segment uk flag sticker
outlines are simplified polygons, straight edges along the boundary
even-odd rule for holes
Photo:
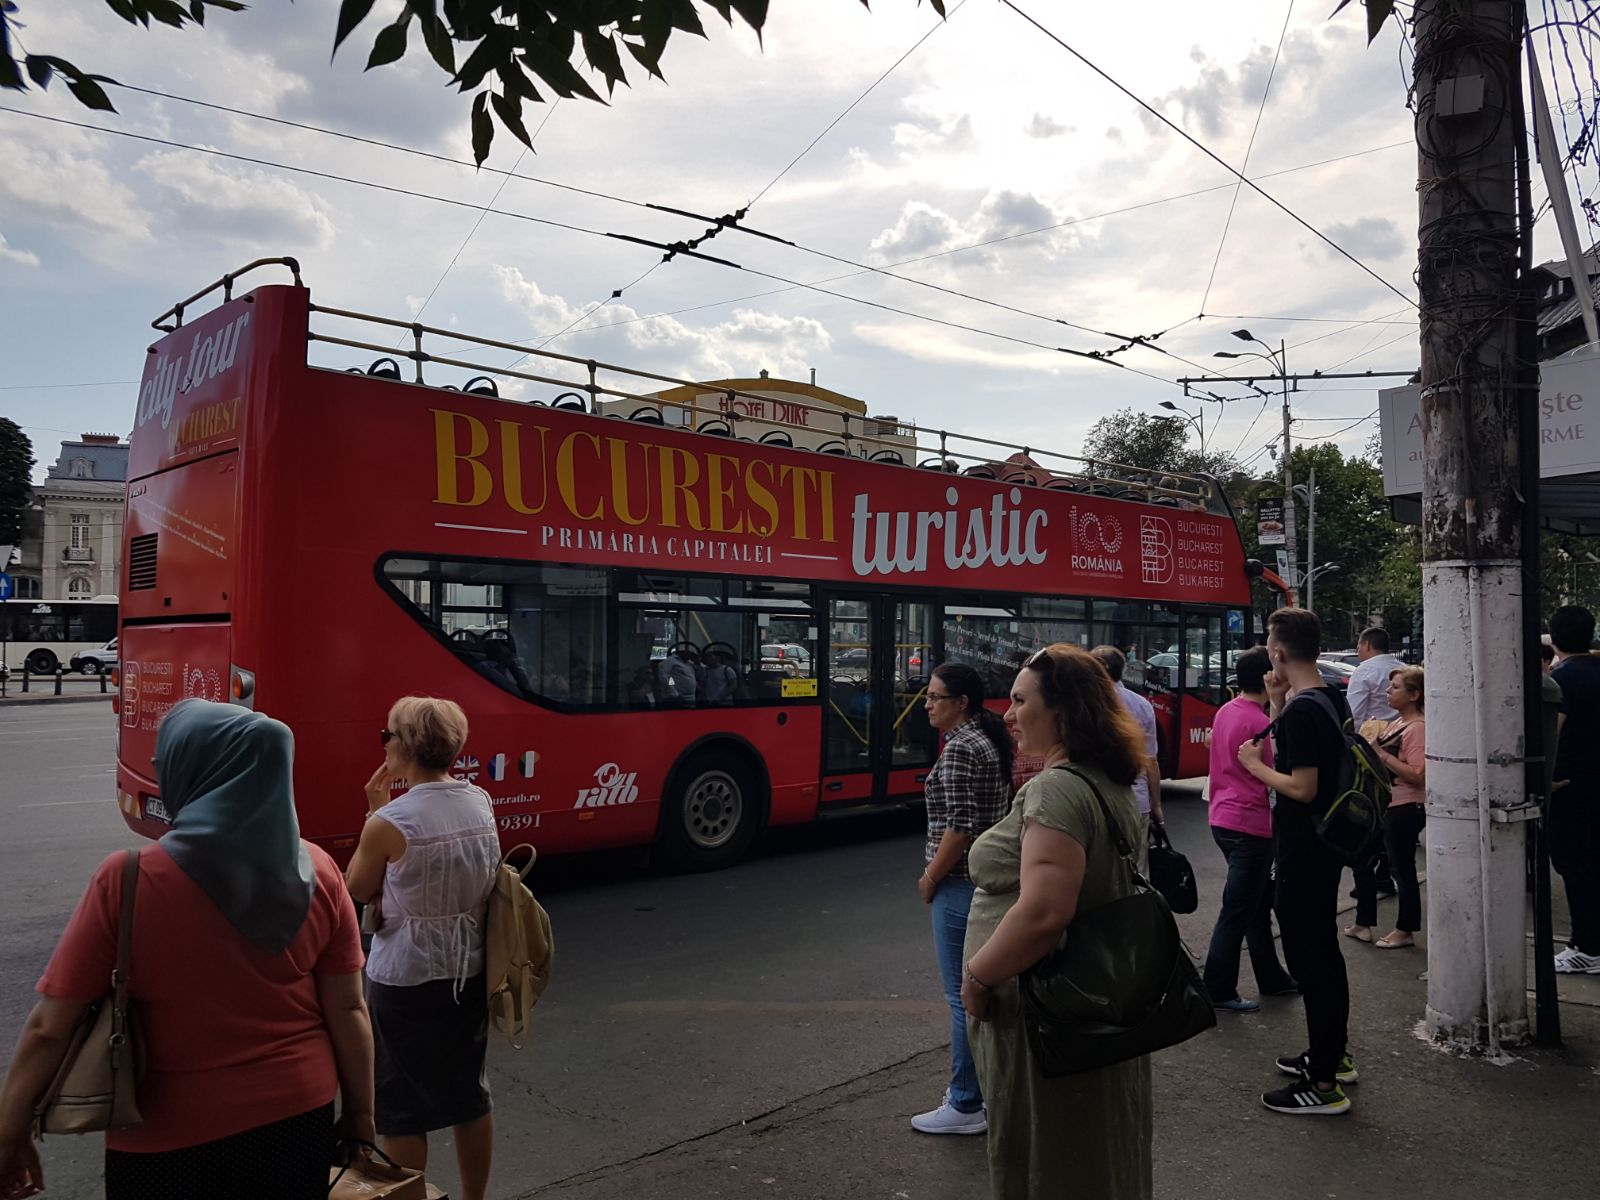
[[[519,760],[519,770],[522,777],[532,780],[535,776],[536,765],[539,757],[536,751],[528,750],[522,753]]]
[[[495,781],[502,781],[506,778],[507,764],[507,756],[503,753],[492,756],[488,769],[490,778]]]

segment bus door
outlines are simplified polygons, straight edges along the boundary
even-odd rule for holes
[[[819,644],[825,647],[823,723],[823,804],[861,804],[920,795],[927,770],[938,754],[938,737],[928,722],[925,705],[928,676],[934,666],[934,610],[931,604],[878,594],[843,593],[824,596],[825,630]]]

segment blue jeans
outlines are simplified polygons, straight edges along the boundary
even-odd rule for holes
[[[975,888],[969,881],[947,879],[939,883],[931,904],[935,950],[945,997],[951,1011],[951,1071],[949,1102],[958,1112],[971,1113],[981,1109],[983,1101],[967,1033],[967,1020],[960,996],[964,973],[964,945],[969,911]]]
[[[1228,871],[1219,913],[1203,971],[1204,983],[1213,1002],[1237,998],[1241,945],[1247,941],[1258,989],[1277,992],[1287,987],[1290,977],[1278,960],[1271,929],[1273,839],[1213,826],[1212,834],[1227,863]]]

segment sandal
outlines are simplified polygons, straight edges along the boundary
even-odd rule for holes
[[[1386,949],[1409,948],[1417,945],[1412,934],[1400,934],[1396,931],[1377,940],[1375,944],[1378,948]],[[1397,940],[1397,935],[1404,938],[1404,940]]]
[[[1346,936],[1370,944],[1374,942],[1374,936],[1372,928],[1355,924],[1345,926],[1342,932]]]

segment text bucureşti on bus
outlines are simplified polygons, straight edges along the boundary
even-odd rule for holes
[[[943,660],[974,663],[999,704],[1021,662],[1042,644],[1114,642],[1133,653],[1129,681],[1151,693],[1160,713],[1166,773],[1203,771],[1204,740],[1248,593],[1242,550],[1224,499],[1207,480],[1105,474],[976,441],[963,458],[952,435],[914,434],[940,454],[925,466],[852,456],[871,436],[845,418],[837,454],[712,435],[741,428],[674,411],[623,370],[540,353],[524,371],[497,371],[538,389],[531,402],[498,398],[427,356],[428,383],[308,364],[308,345],[365,361],[411,325],[392,322],[346,337],[341,322],[376,320],[312,306],[297,286],[262,286],[170,331],[150,353],[130,455],[118,793],[132,826],[159,835],[163,810],[147,768],[159,718],[183,696],[231,699],[282,718],[297,734],[296,793],[305,835],[347,854],[365,813],[363,791],[388,703],[407,692],[452,696],[468,710],[473,734],[456,770],[489,790],[507,844],[533,839],[547,853],[654,842],[680,867],[720,866],[739,857],[759,828],[916,799],[938,746],[922,709],[927,676]],[[441,331],[433,353],[472,370],[437,347],[468,342],[482,358],[503,345]]]

